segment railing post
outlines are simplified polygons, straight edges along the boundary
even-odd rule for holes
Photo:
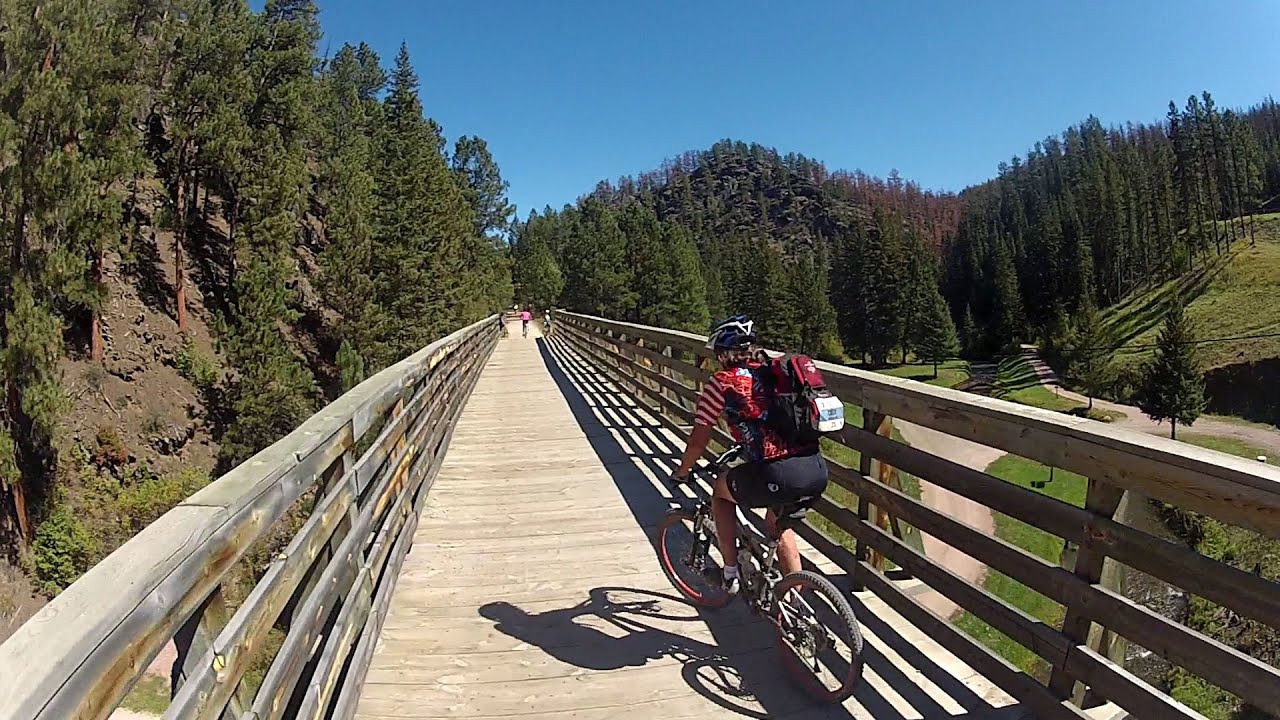
[[[1109,655],[1108,651],[1112,634],[1104,628],[1098,627],[1096,633],[1091,632],[1093,624],[1081,611],[1080,607],[1068,605],[1061,630],[1074,644],[1087,646],[1105,656]],[[1073,572],[1079,578],[1089,584],[1096,584],[1101,580],[1106,556],[1094,539],[1095,530],[1091,524],[1083,528],[1082,540],[1075,557]],[[1124,496],[1124,490],[1108,483],[1089,478],[1084,509],[1106,519],[1113,518]],[[1086,690],[1064,667],[1053,667],[1049,682],[1049,689],[1057,696],[1063,699],[1070,697],[1075,704],[1084,707]]]
[[[863,408],[863,429],[873,433],[877,433],[883,417],[873,411]],[[857,497],[857,511],[859,522],[864,524],[869,522],[871,506],[869,502],[862,494]],[[860,452],[858,473],[864,477],[872,477],[874,459],[865,452]],[[866,562],[870,559],[871,549],[860,537],[855,543],[855,557],[859,563]],[[855,580],[854,587],[857,591],[863,589],[861,584]]]
[[[177,655],[171,670],[170,699],[174,698],[184,682],[198,670],[198,665],[214,646],[214,642],[221,630],[226,626],[231,614],[228,610],[219,585],[173,636]],[[252,699],[246,692],[242,682],[237,682],[231,697],[218,717],[228,720],[241,717],[250,706]],[[215,666],[219,661],[219,656],[214,655]]]

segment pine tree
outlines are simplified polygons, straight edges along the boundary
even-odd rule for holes
[[[707,291],[700,260],[696,246],[688,232],[677,223],[663,223],[662,232],[671,283],[669,290],[670,312],[666,321],[671,324],[664,326],[696,332],[704,330],[710,320],[707,306]]]
[[[0,237],[5,238],[8,265],[0,275],[0,381],[4,405],[0,430],[0,481],[23,542],[31,537],[28,516],[42,503],[56,459],[52,441],[66,402],[60,386],[63,333],[68,317],[77,324],[88,318],[94,356],[101,354],[99,311],[105,299],[101,257],[117,237],[122,181],[136,170],[137,149],[130,144],[132,112],[136,92],[128,59],[134,48],[107,14],[117,6],[72,0],[53,0],[33,9],[0,8],[14,11],[0,25],[0,165]]]
[[[498,166],[488,149],[486,142],[478,137],[461,136],[456,142],[451,162],[452,170],[472,211],[474,235],[481,238],[504,233],[509,229],[516,208],[507,201],[508,182],[502,179]]]
[[[836,316],[828,289],[829,282],[825,259],[821,253],[802,250],[799,255],[788,267],[788,283],[790,311],[795,318],[796,332],[796,344],[794,349],[801,353],[817,356],[834,361],[843,361],[836,324]]]
[[[405,45],[400,46],[375,142],[377,212],[373,256],[374,260],[375,296],[384,316],[371,370],[376,370],[419,349],[461,325],[468,312],[474,313],[482,290],[467,273],[473,227],[470,210],[440,151],[442,141],[436,124],[425,120],[418,93],[418,80]]]
[[[175,317],[180,330],[187,330],[187,258],[190,230],[194,223],[200,179],[221,182],[233,237],[240,213],[237,189],[248,170],[244,157],[253,143],[244,108],[251,105],[255,89],[246,58],[259,26],[242,0],[174,0],[175,11],[169,15],[167,33],[173,37],[173,53],[167,64],[169,68],[160,97],[160,108],[169,123],[169,145],[161,160],[166,171],[173,234],[172,247],[175,272]],[[234,285],[238,258],[233,259],[228,285]]]
[[[564,257],[560,264],[565,274],[564,302],[571,310],[600,313],[607,317],[623,317],[634,305],[635,301],[630,286],[630,269],[627,264],[627,244],[613,213],[604,202],[594,198],[587,198],[582,205],[578,222],[573,226],[576,232],[574,240],[563,247]]]
[[[348,340],[344,340],[337,351],[335,362],[338,368],[342,392],[347,392],[365,379],[365,372],[364,361]]]
[[[315,6],[308,0],[268,1],[261,16],[255,17],[254,39],[248,54],[249,71],[259,96],[247,117],[253,140],[246,158],[243,194],[255,201],[243,204],[239,222],[243,230],[234,247],[239,271],[234,279],[230,319],[222,327],[226,353],[238,372],[231,399],[236,420],[223,439],[220,453],[225,463],[237,464],[296,427],[314,408],[315,380],[286,341],[279,327],[298,318],[286,282],[292,270],[290,254],[297,240],[309,182],[304,143],[310,133],[314,47],[319,35]]]
[[[960,350],[956,329],[946,302],[937,291],[933,290],[930,295],[925,314],[920,325],[914,342],[920,359],[933,364],[933,377],[938,378],[938,364],[956,356]]]
[[[759,308],[747,313],[755,320],[765,342],[770,347],[782,350],[796,350],[801,342],[800,310],[795,303],[795,291],[780,252],[766,241],[757,241],[757,252],[761,262],[762,272],[756,279],[755,291],[759,298]]]
[[[1114,378],[1113,352],[1097,309],[1092,303],[1086,303],[1075,320],[1070,342],[1068,376],[1084,390],[1089,399],[1088,409],[1092,410],[1094,397],[1106,391]]]
[[[631,295],[634,305],[626,310],[626,319],[643,324],[661,326],[671,315],[670,300],[673,279],[671,275],[666,250],[663,246],[662,229],[656,216],[647,206],[635,200],[624,207],[618,217],[618,228],[625,238]]]
[[[901,294],[899,316],[899,346],[901,350],[903,365],[907,362],[909,354],[928,319],[937,285],[931,253],[925,246],[922,238],[917,232],[908,232],[903,249],[903,277],[901,281]]]
[[[513,234],[513,273],[517,297],[520,302],[543,308],[556,307],[564,286],[564,278],[549,245],[546,235],[553,230],[549,222],[532,213],[526,223],[517,226]]]
[[[995,255],[992,276],[994,311],[991,329],[993,346],[1004,349],[1016,342],[1022,331],[1022,310],[1021,297],[1018,287],[1018,278],[1009,252],[1005,245],[1000,244]]]
[[[1157,422],[1168,419],[1171,425],[1170,437],[1176,439],[1176,430],[1179,423],[1190,427],[1203,411],[1205,407],[1203,371],[1199,359],[1193,330],[1181,304],[1176,304],[1169,312],[1157,339],[1157,347],[1151,359],[1144,368],[1138,403],[1143,412]]]
[[[326,301],[341,317],[339,333],[351,353],[369,353],[375,344],[381,309],[376,302],[373,273],[373,248],[375,214],[377,209],[376,184],[372,171],[373,156],[372,139],[376,129],[378,106],[373,97],[386,81],[372,52],[345,45],[337,54],[323,76],[323,94],[326,101],[323,134],[324,163],[318,181],[318,198],[325,208],[324,221],[329,241],[319,259],[322,270],[318,285]]]
[[[703,283],[705,291],[705,303],[709,318],[718,318],[727,316],[727,298],[719,260],[719,253],[704,250],[699,253],[699,262],[703,277]],[[699,332],[706,330],[705,326],[695,329]]]

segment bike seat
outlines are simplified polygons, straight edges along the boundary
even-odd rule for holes
[[[815,498],[773,506],[769,508],[777,519],[777,525],[780,530],[791,529],[802,524]]]

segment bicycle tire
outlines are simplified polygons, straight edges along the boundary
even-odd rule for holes
[[[678,544],[680,540],[687,538],[697,539],[697,535],[692,527],[695,515],[687,510],[677,509],[668,512],[658,529],[658,553],[660,562],[666,575],[676,589],[686,598],[698,606],[715,609],[725,607],[734,597],[718,587],[712,587],[709,582],[707,589],[699,590],[682,576],[681,569],[694,573],[699,572],[688,566],[684,558],[685,549]],[[715,537],[710,537],[709,541],[711,546],[715,546]]]
[[[777,644],[788,668],[807,692],[816,699],[830,703],[840,703],[852,694],[861,678],[863,664],[862,657],[863,641],[859,624],[847,599],[827,578],[810,571],[801,571],[785,576],[775,588],[779,614],[784,604],[791,606],[786,596],[794,588],[805,588],[825,598],[834,614],[831,618],[819,621],[827,631],[839,634],[851,651],[849,658],[836,661],[834,657],[827,659],[838,664],[847,661],[848,668],[836,668],[832,675],[841,683],[834,688],[827,687],[795,652],[794,647],[787,639],[780,623],[777,629]]]

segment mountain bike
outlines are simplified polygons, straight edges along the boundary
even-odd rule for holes
[[[816,699],[833,703],[841,702],[852,693],[862,674],[862,638],[858,623],[848,600],[826,577],[810,571],[800,571],[783,576],[777,564],[777,538],[762,535],[737,512],[740,594],[753,613],[765,617],[775,625],[777,646],[800,685]],[[722,586],[720,561],[710,496],[699,501],[693,509],[682,507],[669,510],[658,530],[660,561],[676,589],[696,605],[712,609],[726,607],[733,599]],[[772,507],[778,534],[801,523],[805,510],[799,503]],[[701,476],[711,484],[740,450],[734,447],[711,463],[692,470],[691,476]]]

